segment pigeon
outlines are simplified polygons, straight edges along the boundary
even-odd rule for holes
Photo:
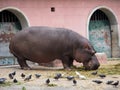
[[[23,72],[21,75],[22,78],[25,78],[25,74]]]
[[[97,75],[97,71],[93,72],[90,74],[94,75]]]
[[[0,84],[3,84],[5,82],[6,78],[0,78]]]
[[[74,76],[67,76],[67,78],[66,76],[67,80],[73,80],[74,78]]]
[[[16,71],[12,72],[14,73],[10,73],[14,76],[16,75]]]
[[[57,80],[61,77],[58,76],[55,76],[54,79]]]
[[[63,76],[61,73],[57,73],[54,77],[55,80],[57,80]]]
[[[13,82],[16,83],[18,82],[17,79],[14,79]]]
[[[39,74],[35,74],[36,78],[38,78],[42,75]]]
[[[32,75],[30,75],[23,80],[25,81],[29,81],[32,77]]]
[[[75,72],[78,77],[79,78],[85,80],[87,78],[85,76],[80,74],[79,72],[75,71]]]
[[[46,81],[47,86],[50,82],[50,79],[48,78]]]
[[[111,83],[112,85],[113,81],[107,81],[106,84],[110,85]]]
[[[11,79],[13,79],[13,76],[10,72],[9,77]]]
[[[99,80],[94,80],[92,81],[98,84],[101,84],[103,82]]]
[[[60,78],[63,76],[61,73],[57,73],[56,76]]]
[[[104,78],[107,76],[103,74],[100,74],[99,77]]]
[[[73,80],[73,84],[76,85],[77,83],[77,82],[74,78]]]
[[[116,88],[119,84],[119,81],[117,81],[111,84],[112,86],[113,84]]]

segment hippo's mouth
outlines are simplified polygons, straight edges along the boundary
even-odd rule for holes
[[[85,68],[85,70],[97,70],[99,68],[100,64],[96,56],[94,56],[96,55],[92,56],[91,60],[88,62],[84,62],[83,65]]]
[[[92,65],[84,66],[85,68],[85,70],[97,70],[98,69],[100,65],[96,64]]]

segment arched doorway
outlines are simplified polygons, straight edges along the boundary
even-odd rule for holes
[[[100,53],[103,52],[105,52],[109,58],[110,56],[111,58],[111,49],[112,51],[111,47],[112,43],[111,45],[111,33],[110,29],[111,31],[110,27],[110,23],[109,20],[105,14],[105,13],[100,10],[96,10],[91,17],[89,27],[89,39],[93,45],[96,51]]]
[[[89,23],[88,27],[89,31],[89,39],[90,41],[93,45],[95,49],[98,53],[104,53],[102,52],[106,53],[107,57],[110,58],[116,58],[120,57],[119,53],[120,53],[119,43],[118,34],[118,26],[117,22],[116,17],[111,10],[106,8],[107,7],[100,7],[93,11],[89,19]]]
[[[16,61],[14,59],[12,55],[9,51],[9,42],[14,34],[19,31],[23,29],[22,28],[28,27],[28,23],[26,19],[25,18],[21,13],[21,12],[18,11],[14,9],[8,8],[10,9],[4,9],[0,11],[0,65],[4,65],[15,64]]]

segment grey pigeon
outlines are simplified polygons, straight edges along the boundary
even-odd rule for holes
[[[38,78],[42,75],[39,74],[35,74],[36,78]]]
[[[6,80],[6,78],[0,78],[0,84],[3,84]]]
[[[29,81],[32,77],[32,75],[30,75],[23,80],[25,81]]]
[[[111,84],[115,81],[107,81],[106,84],[110,85]]]
[[[66,76],[67,80],[73,80],[74,78],[74,76],[67,76],[67,78]]]

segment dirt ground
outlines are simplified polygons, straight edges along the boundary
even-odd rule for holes
[[[120,82],[120,75],[108,75],[103,79],[102,79],[99,77],[85,77],[87,78],[86,80],[82,80],[78,78],[74,78],[77,80],[77,85],[75,86],[72,81],[69,81],[65,78],[61,78],[58,80],[56,80],[53,78],[56,73],[61,73],[65,75],[63,76],[68,76],[68,73],[66,72],[72,72],[70,71],[59,70],[63,67],[58,67],[57,69],[55,68],[50,68],[49,66],[49,68],[33,65],[30,66],[34,69],[30,70],[21,70],[19,66],[18,65],[14,65],[12,66],[0,66],[0,72],[1,70],[0,77],[0,78],[4,78],[8,79],[5,81],[10,83],[10,85],[0,86],[0,90],[120,90],[120,84],[116,87],[115,87],[111,85],[107,85],[106,82],[110,80],[116,81],[119,80]],[[16,78],[18,81],[18,83],[13,83],[13,79],[9,79],[8,74],[12,72],[13,72],[16,71],[16,74],[14,78]],[[32,75],[32,79],[29,81],[24,81],[24,79],[20,76],[22,72],[23,73],[27,76],[30,75]],[[120,60],[116,61],[110,61],[106,63],[110,65],[111,65],[115,64],[120,63]],[[100,84],[97,84],[91,81],[93,80],[100,80],[104,82]],[[48,79],[50,79],[50,84],[54,86],[49,86],[45,84],[46,79],[50,78]],[[35,75],[33,75],[37,73],[37,74],[41,74],[41,77],[39,79],[35,78]]]

